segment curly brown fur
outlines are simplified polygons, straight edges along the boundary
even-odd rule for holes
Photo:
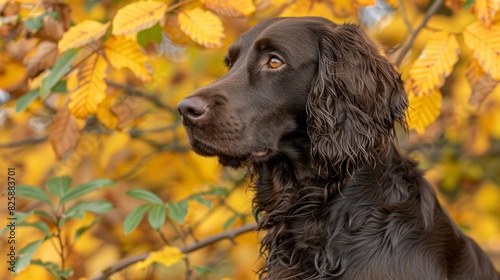
[[[217,156],[223,165],[235,167],[250,166],[254,175],[254,208],[259,228],[268,232],[262,241],[262,254],[266,256],[266,262],[260,273],[262,279],[369,279],[374,280],[407,279],[500,279],[487,255],[469,238],[462,233],[439,205],[432,187],[425,180],[413,161],[401,154],[397,149],[394,128],[397,122],[404,128],[405,111],[409,103],[400,76],[379,52],[375,44],[355,25],[337,25],[325,19],[308,17],[271,19],[258,24],[240,37],[229,49],[227,59],[229,72],[217,81],[198,90],[178,105],[191,143],[195,151],[204,156]],[[276,58],[284,64],[276,65]]]

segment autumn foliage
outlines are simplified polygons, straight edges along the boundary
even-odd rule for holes
[[[16,234],[17,261],[15,274],[7,273],[6,262],[0,257],[2,279],[207,279],[253,279],[260,265],[258,234],[252,231],[254,219],[251,208],[252,192],[247,190],[246,170],[225,170],[213,159],[201,158],[190,151],[176,108],[178,102],[197,88],[225,74],[222,59],[228,46],[244,31],[263,19],[279,16],[321,16],[338,23],[355,22],[380,43],[385,56],[402,72],[410,102],[407,118],[410,132],[399,137],[402,148],[420,162],[455,221],[485,249],[500,269],[500,61],[500,0],[409,0],[405,1],[343,0],[186,0],[182,1],[0,0],[0,133],[1,173],[7,174],[8,168],[15,168],[17,229]],[[2,223],[11,215],[6,210],[8,191],[2,187],[0,216]],[[0,244],[7,246],[7,231],[4,227]],[[8,184],[2,175],[1,186]]]

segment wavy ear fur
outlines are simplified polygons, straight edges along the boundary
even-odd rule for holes
[[[323,25],[317,32],[319,39],[319,60],[317,72],[312,82],[306,107],[308,118],[308,133],[312,143],[311,151],[314,168],[319,172],[328,176],[351,177],[358,167],[366,165],[373,165],[380,152],[394,136],[394,125],[397,121],[405,127],[405,111],[408,105],[407,96],[400,75],[386,59],[380,55],[376,46],[356,25]]]

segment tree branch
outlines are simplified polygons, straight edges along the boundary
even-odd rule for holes
[[[437,12],[437,10],[441,7],[444,2],[444,0],[435,0],[431,5],[424,16],[424,17],[422,21],[416,29],[415,29],[406,43],[401,49],[401,50],[396,58],[394,62],[395,65],[399,66],[406,55],[411,48],[417,36],[421,30],[427,23],[433,14]]]
[[[244,233],[256,230],[256,224],[252,223],[224,232],[213,235],[201,240],[198,242],[184,248],[181,248],[182,253],[186,254],[194,251],[222,240],[227,239],[234,243],[234,238]],[[149,256],[150,252],[126,258],[119,261],[117,263],[106,269],[90,280],[103,280],[109,278],[113,274],[124,269],[129,266],[145,259]]]
[[[111,81],[105,80],[106,84],[111,87],[119,89],[123,91],[127,94],[129,95],[143,98],[151,102],[156,106],[159,108],[172,112],[176,112],[177,110],[162,102],[155,96],[134,88]]]
[[[26,144],[38,144],[44,142],[48,139],[48,136],[44,136],[46,137],[36,138],[27,138],[16,141],[5,143],[0,144],[0,148],[10,148],[20,146]]]

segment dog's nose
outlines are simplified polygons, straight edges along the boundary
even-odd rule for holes
[[[195,97],[189,97],[182,100],[178,105],[178,110],[181,115],[188,121],[192,122],[201,119],[208,111],[208,105],[202,98],[194,96]]]

